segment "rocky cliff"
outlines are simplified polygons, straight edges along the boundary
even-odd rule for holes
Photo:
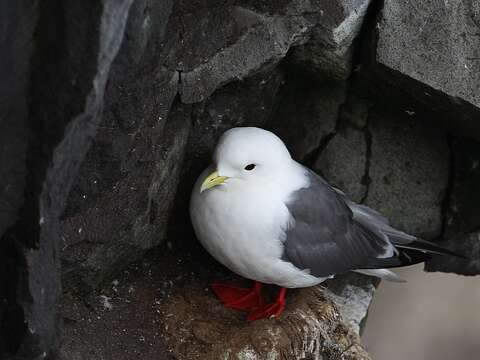
[[[440,1],[300,0],[257,1],[243,0],[134,0],[44,1],[4,0],[0,2],[0,120],[3,130],[0,134],[0,354],[29,359],[62,356],[69,359],[126,358],[143,353],[143,358],[256,358],[367,358],[357,335],[375,288],[371,278],[343,276],[324,287],[299,291],[291,296],[292,305],[281,324],[270,320],[247,330],[240,317],[222,312],[204,290],[210,280],[230,275],[216,265],[196,242],[188,219],[187,202],[194,179],[208,162],[215,141],[228,127],[249,125],[266,127],[284,138],[296,159],[315,169],[352,198],[385,213],[394,226],[469,255],[469,261],[434,256],[425,269],[471,275],[480,273],[480,4],[474,0]],[[136,316],[150,312],[145,318],[156,326],[144,328],[143,341],[128,342],[135,330],[147,326]],[[61,328],[66,334],[60,351]]]

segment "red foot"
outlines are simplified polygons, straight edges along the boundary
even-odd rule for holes
[[[285,306],[285,300],[286,290],[285,288],[281,288],[279,295],[277,299],[274,303],[262,306],[252,310],[247,317],[247,321],[253,321],[266,318],[274,317],[278,318],[284,310]]]
[[[249,311],[264,306],[261,290],[262,284],[256,281],[254,285],[251,289],[246,288],[242,288],[226,284],[215,283],[211,287],[219,299],[225,306],[233,309]]]

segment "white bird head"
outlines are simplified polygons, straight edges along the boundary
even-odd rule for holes
[[[284,169],[290,162],[291,158],[290,154],[281,139],[269,131],[253,127],[241,127],[228,130],[223,134],[218,143],[214,153],[213,158],[216,170],[205,179],[201,186],[201,192],[216,186],[229,183],[247,182],[249,184],[262,182],[263,183],[274,182],[280,175]]]

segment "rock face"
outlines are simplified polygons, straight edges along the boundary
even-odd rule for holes
[[[418,81],[453,98],[458,98],[475,106],[480,107],[480,65],[478,61],[480,42],[478,35],[480,24],[480,7],[477,2],[468,0],[452,2],[425,1],[417,4],[402,3],[391,0],[387,0],[384,4],[378,30],[379,36],[377,47],[376,59],[378,63],[393,70]]]
[[[194,239],[187,212],[190,190],[197,175],[208,162],[213,146],[222,132],[234,126],[263,126],[282,136],[296,159],[315,169],[354,200],[382,211],[396,227],[431,240],[446,240],[442,244],[469,255],[469,260],[434,257],[426,268],[472,275],[480,273],[478,204],[480,120],[480,8],[475,1],[405,3],[358,0],[204,1],[105,0],[85,3],[55,0],[32,2],[7,0],[0,4],[0,98],[0,175],[0,358],[54,358],[59,351],[62,322],[58,309],[62,287],[73,303],[81,303],[151,249],[159,247],[166,255],[157,261],[176,263],[189,254],[195,259],[192,268],[181,270],[204,273],[203,285],[225,270],[210,271],[214,266]],[[356,341],[376,285],[372,279],[346,276],[329,282],[327,290],[314,289],[292,296],[299,309],[308,309],[308,319],[298,319],[300,313],[292,308],[283,325],[265,323],[258,326],[270,333],[264,344],[275,344],[276,330],[303,339],[270,357],[294,358],[305,346],[304,358],[321,359],[344,357],[369,358]],[[82,358],[84,342],[76,330],[83,324],[77,319],[64,325],[69,338],[60,354],[66,358]],[[187,283],[171,289],[171,308],[200,292]],[[261,358],[261,352],[245,336],[241,345],[232,337],[230,344],[244,358]],[[316,297],[327,298],[336,315],[324,321],[329,312],[313,311],[308,302],[317,303]],[[181,357],[191,350],[174,335],[164,342]],[[170,273],[166,266],[157,279],[168,283],[185,273]],[[343,329],[347,337],[330,339],[327,329]],[[160,317],[159,323],[181,323],[182,317]],[[214,358],[225,351],[213,343],[209,354]],[[151,310],[146,299],[137,298],[144,312]],[[220,328],[222,319],[208,323],[204,328]],[[312,334],[321,335],[322,343],[308,343]],[[301,329],[288,323],[293,317],[306,326]]]
[[[426,271],[439,271],[452,272],[465,275],[477,275],[480,271],[480,263],[478,258],[480,233],[480,215],[478,209],[480,198],[480,144],[471,140],[457,139],[451,142],[452,154],[452,170],[449,196],[445,204],[444,233],[444,242],[441,244],[469,257],[468,261],[461,259],[436,257],[427,263]]]
[[[452,132],[480,140],[479,108],[480,104],[480,64],[478,60],[480,45],[479,31],[480,23],[480,12],[478,2],[467,0],[453,2],[425,1],[420,3],[402,2],[386,0],[379,12],[375,28],[370,34],[378,41],[372,41],[368,64],[368,73],[369,85],[377,95],[385,96],[390,101],[399,101],[408,108],[413,105],[417,109],[422,109],[435,116],[439,124],[446,124]]]
[[[5,36],[1,36],[7,54],[5,74],[13,75],[12,83],[19,82],[13,89],[1,89],[9,101],[6,109],[2,109],[2,119],[13,136],[1,145],[7,150],[3,159],[7,184],[4,189],[7,217],[2,226],[2,262],[2,299],[0,312],[2,319],[0,349],[1,355],[15,354],[16,358],[54,358],[60,343],[61,315],[59,311],[61,293],[60,266],[60,218],[80,163],[83,159],[100,120],[100,110],[111,63],[120,45],[131,0],[117,2],[105,1],[96,8],[71,5],[64,9],[55,7],[54,2],[46,2],[41,8],[22,2],[5,5]],[[60,29],[66,35],[53,46],[50,42]],[[35,27],[42,30],[35,39],[36,43],[35,52],[32,51],[33,31]],[[72,20],[81,14],[88,19],[83,24]],[[25,106],[27,94],[29,98],[28,113]],[[7,172],[17,162],[16,171]],[[83,41],[91,36],[96,42]],[[30,82],[25,82],[30,74]],[[23,60],[17,63],[17,57]]]

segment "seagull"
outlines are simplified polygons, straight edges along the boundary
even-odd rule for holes
[[[238,127],[226,131],[221,137],[214,151],[212,164],[203,171],[193,188],[190,203],[190,214],[195,233],[202,245],[215,259],[235,273],[254,282],[252,288],[243,288],[227,284],[215,283],[211,287],[219,299],[226,307],[248,312],[247,320],[252,321],[272,317],[279,317],[285,307],[286,289],[314,286],[337,274],[353,271],[393,281],[404,281],[387,268],[410,265],[425,261],[430,253],[460,256],[451,251],[393,228],[385,217],[373,209],[349,200],[343,192],[330,185],[325,179],[293,159],[282,140],[270,131],[253,127]],[[262,284],[274,284],[281,288],[274,303],[266,304],[262,296]]]

